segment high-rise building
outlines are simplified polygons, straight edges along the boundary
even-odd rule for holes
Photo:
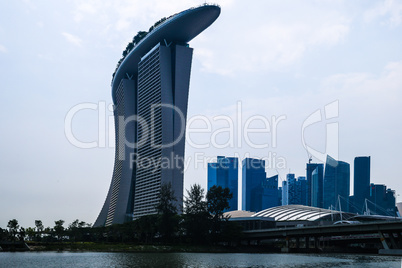
[[[310,206],[316,207],[323,208],[323,175],[324,165],[320,163],[308,163],[306,167],[307,189],[307,205]],[[313,178],[313,172],[315,176]]]
[[[280,205],[279,201],[278,188],[278,175],[274,175],[274,176],[266,178],[263,183],[262,185],[263,191],[261,203],[261,210],[262,210]]]
[[[297,179],[297,184],[299,188],[300,196],[300,202],[299,204],[307,206],[307,182],[306,177],[302,176],[299,176]]]
[[[387,189],[386,185],[376,184],[371,183],[369,191],[369,197],[367,202],[365,202],[365,212],[376,215],[381,215],[395,217],[396,215],[396,204],[395,191],[391,189]]]
[[[354,208],[353,212],[359,212],[364,206],[366,198],[369,198],[370,194],[370,160],[371,160],[370,156],[362,156],[358,157],[355,157],[354,162],[354,189],[353,204],[351,204]]]
[[[287,186],[285,187],[281,187],[286,190],[284,191],[282,196],[286,196],[287,198],[287,202],[281,204],[284,205],[290,205],[297,204],[306,205],[307,195],[307,182],[305,178],[306,177],[301,177],[295,178],[295,174],[287,174],[286,179],[287,180],[282,183]]]
[[[338,161],[334,159],[328,155],[326,160],[324,180],[323,189],[323,204],[325,209],[333,209],[337,208],[339,210],[348,211],[349,209],[350,181],[350,165],[347,163],[342,161]]]
[[[295,174],[287,174],[286,178],[288,183],[288,203],[289,205],[294,204],[300,204],[300,190],[297,183],[297,179],[295,178]]]
[[[288,181],[284,180],[286,181],[282,181],[282,199],[281,197],[282,202],[282,206],[289,205],[289,192]]]
[[[262,206],[261,202],[262,186],[263,183],[266,179],[265,164],[264,160],[249,158],[247,158],[242,161],[242,210],[253,211],[260,211]]]
[[[116,146],[115,153],[115,162],[111,184],[104,204],[94,226],[100,226],[123,223],[142,216],[156,213],[155,207],[159,200],[160,189],[163,184],[170,184],[177,200],[176,206],[180,208],[182,204],[183,192],[184,146],[189,82],[193,49],[187,43],[212,24],[220,14],[220,7],[215,5],[204,5],[200,7],[187,10],[160,21],[146,35],[134,37],[131,50],[126,50],[113,76],[112,85],[112,95],[114,110]]]
[[[283,192],[282,187],[278,187],[278,205],[282,205],[283,204],[282,197],[282,190]]]
[[[238,208],[238,158],[232,157],[217,156],[217,162],[208,164],[208,190],[215,185],[220,186],[223,188],[229,188],[233,196],[229,201],[229,207],[228,211],[237,210]]]

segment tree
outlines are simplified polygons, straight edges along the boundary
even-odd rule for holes
[[[83,240],[86,233],[87,232],[86,227],[90,227],[91,225],[83,221],[79,221],[78,218],[68,225],[68,233],[70,237],[70,240],[75,241],[81,241]]]
[[[42,233],[44,229],[44,228],[43,224],[41,220],[35,220],[36,232],[36,236],[38,240],[42,237]]]
[[[16,235],[18,232],[19,225],[17,220],[15,219],[9,221],[7,226],[9,229],[9,233],[11,236],[14,241],[16,237]]]
[[[29,242],[30,241],[33,241],[35,239],[36,235],[36,233],[35,228],[29,227],[26,229],[26,233],[28,237]]]
[[[229,218],[223,216],[224,211],[230,208],[229,204],[229,200],[233,197],[233,195],[228,188],[223,188],[220,186],[213,185],[210,189],[207,194],[207,203],[208,211],[212,216],[212,231],[213,237],[215,241],[219,240],[219,236],[222,230],[222,226],[221,221],[226,220],[226,222]]]
[[[177,208],[175,204],[177,200],[171,187],[171,183],[162,184],[159,196],[159,202],[156,207],[158,214],[159,218],[158,225],[158,229],[162,237],[165,242],[169,241],[169,240],[177,229],[178,225]]]
[[[8,235],[8,233],[6,229],[4,229],[0,228],[0,241],[5,240],[7,239]]]
[[[55,221],[55,223],[54,230],[59,241],[61,239],[64,233],[64,229],[63,225],[65,221],[63,220],[57,220],[59,221]]]
[[[20,227],[19,232],[19,239],[22,241],[24,241],[26,235],[26,231],[24,227]]]
[[[155,235],[157,231],[157,227],[158,217],[157,215],[147,215],[141,217],[136,220],[135,221],[135,227],[138,238],[141,242],[150,243],[152,243]]]
[[[199,184],[195,184],[191,186],[190,190],[186,190],[187,194],[184,201],[185,206],[184,211],[184,227],[188,236],[192,242],[197,244],[206,242],[208,237],[209,229],[209,221],[210,215],[208,212],[207,203],[204,198],[204,190]]]

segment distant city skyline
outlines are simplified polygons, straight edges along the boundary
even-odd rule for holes
[[[307,163],[305,176],[297,176],[292,173],[286,174],[286,178],[281,182],[281,188],[278,182],[279,174],[271,177],[267,177],[265,161],[257,158],[247,158],[242,161],[241,175],[237,176],[238,161],[236,157],[217,156],[217,162],[208,163],[208,190],[215,185],[229,188],[235,198],[231,203],[231,208],[226,211],[234,210],[233,202],[238,203],[237,197],[241,192],[242,198],[239,202],[239,210],[257,212],[271,207],[293,205],[301,205],[333,210],[338,210],[360,214],[371,213],[394,217],[396,213],[396,191],[391,187],[382,183],[372,183],[370,177],[370,156],[356,156],[353,163],[357,166],[355,175],[351,178],[350,171],[351,165],[345,161],[337,160],[328,155],[325,163]],[[354,195],[350,191],[350,184],[360,185]],[[230,176],[234,182],[238,182],[239,188],[233,187],[233,183],[229,184]],[[231,176],[227,175],[230,169]],[[362,176],[364,181],[362,184]]]
[[[384,184],[401,194],[399,163],[402,131],[400,120],[402,101],[402,35],[402,2],[389,0],[371,2],[263,1],[252,3],[236,0],[217,0],[223,11],[215,25],[189,44],[196,49],[193,58],[187,121],[189,142],[185,147],[186,171],[184,177],[184,191],[196,182],[206,189],[207,164],[219,155],[238,157],[240,163],[246,157],[265,158],[267,178],[278,175],[279,186],[288,173],[303,176],[310,156],[305,147],[315,150],[312,163],[325,163],[326,154],[351,164],[350,174],[354,174],[353,160],[357,156],[371,156],[371,184]],[[113,110],[110,89],[111,76],[126,45],[138,31],[146,29],[161,18],[204,3],[198,0],[181,0],[170,2],[157,0],[128,2],[116,0],[112,3],[105,1],[70,1],[66,2],[44,1],[0,2],[0,76],[3,87],[0,94],[4,102],[0,108],[2,127],[0,174],[0,226],[5,227],[10,219],[16,218],[22,226],[33,226],[36,219],[42,220],[45,226],[53,226],[56,220],[63,219],[68,223],[77,219],[94,223],[109,186],[113,170],[114,148]],[[233,126],[233,139],[224,130]],[[257,128],[261,129],[249,132],[246,139],[244,132]],[[351,182],[350,191],[355,192]]]

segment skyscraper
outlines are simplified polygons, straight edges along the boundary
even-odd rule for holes
[[[297,178],[297,182],[299,189],[300,187],[300,204],[303,205],[307,206],[307,182],[306,177],[302,176],[300,176]]]
[[[323,175],[324,165],[319,163],[308,163],[306,167],[307,189],[307,205],[322,208],[323,206]],[[313,178],[313,172],[315,176]]]
[[[220,14],[220,7],[213,5],[205,5],[181,12],[159,22],[145,35],[140,38],[137,34],[132,43],[133,48],[124,52],[112,80],[112,97],[114,105],[115,133],[116,141],[115,162],[111,184],[103,207],[94,225],[99,226],[121,223],[143,216],[156,213],[155,206],[159,201],[159,194],[162,184],[170,184],[177,199],[176,207],[181,208],[183,193],[184,140],[190,73],[193,49],[187,43],[212,24]]]
[[[282,199],[281,197],[282,202],[281,205],[286,206],[284,205],[289,205],[289,190],[288,183],[289,185],[288,181],[284,180],[286,181],[282,181]]]
[[[298,188],[297,181],[295,177],[295,174],[287,174],[286,177],[286,179],[288,183],[288,204],[299,204],[300,202],[300,193]]]
[[[251,158],[247,158],[242,161],[242,209],[249,211],[257,211],[261,210],[262,204],[261,205],[262,184],[266,178],[265,165],[265,161]]]
[[[280,205],[279,201],[278,182],[278,175],[274,175],[265,179],[262,185],[263,191],[262,197],[261,200],[261,210],[262,210]]]
[[[348,203],[349,199],[350,189],[350,166],[347,162],[337,161],[328,155],[325,167],[325,171],[323,189],[323,205],[325,209],[332,209],[336,208],[341,209],[344,211],[348,211],[349,209]]]
[[[230,205],[229,211],[236,210],[238,209],[238,158],[231,157],[217,156],[217,163],[208,163],[208,190],[214,185],[220,186],[224,188],[229,188],[233,196],[231,200],[229,200],[229,207]]]
[[[370,184],[368,201],[365,204],[365,212],[369,212],[371,214],[377,215],[381,215],[395,217],[396,215],[396,204],[395,191],[391,189],[387,189],[386,185],[376,184]]]
[[[301,177],[295,178],[295,174],[287,174],[286,179],[287,180],[283,182],[283,186],[282,188],[284,192],[283,193],[282,197],[286,196],[287,200],[284,201],[286,202],[281,204],[283,205],[290,205],[297,204],[306,205],[307,191],[307,182],[305,178],[306,177]]]
[[[354,162],[354,190],[353,205],[356,210],[360,210],[364,205],[366,198],[369,198],[370,194],[370,160],[371,160],[370,156],[362,156],[358,157],[355,157]],[[353,211],[355,212],[359,212],[361,211]]]

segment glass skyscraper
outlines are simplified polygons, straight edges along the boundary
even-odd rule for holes
[[[299,204],[308,206],[307,205],[307,182],[306,177],[302,176],[299,176],[297,179],[297,183],[299,190],[298,190],[300,193],[300,202]]]
[[[323,187],[323,205],[325,209],[342,209],[344,212],[349,210],[350,181],[350,166],[347,162],[338,161],[334,159],[328,155],[326,160],[324,180]]]
[[[245,158],[242,163],[242,209],[244,210],[256,212],[267,208],[274,207],[280,205],[281,193],[278,189],[278,174],[268,178],[267,179],[265,169],[265,161],[263,160],[249,158]]]
[[[292,205],[294,204],[307,205],[307,182],[305,177],[301,177],[295,178],[295,174],[287,174],[286,179],[287,180],[282,182],[282,201],[282,205]]]
[[[365,204],[365,199],[370,197],[370,164],[371,156],[361,156],[359,157],[355,157],[354,162],[354,187],[353,206],[353,212],[359,212],[360,214]]]
[[[368,201],[365,205],[365,212],[376,215],[381,215],[395,217],[396,215],[396,204],[395,191],[391,189],[387,189],[386,185],[376,184],[370,184]]]
[[[288,181],[284,180],[286,181],[282,181],[282,192],[281,205],[286,206],[284,205],[289,205],[289,192]]]
[[[280,205],[279,201],[278,182],[278,175],[274,175],[274,176],[266,178],[262,184],[263,192],[261,200],[261,210],[262,210]]]
[[[223,188],[229,188],[233,196],[231,200],[229,200],[229,207],[228,211],[237,210],[238,208],[238,158],[231,157],[217,156],[217,163],[208,163],[208,190],[214,185],[220,186]]]
[[[316,207],[323,208],[323,177],[324,165],[319,163],[308,163],[306,167],[307,189],[307,205],[310,206]]]
[[[265,161],[259,159],[247,158],[242,161],[242,210],[253,211],[260,211],[262,206],[261,201],[262,184],[266,178],[265,165]]]

